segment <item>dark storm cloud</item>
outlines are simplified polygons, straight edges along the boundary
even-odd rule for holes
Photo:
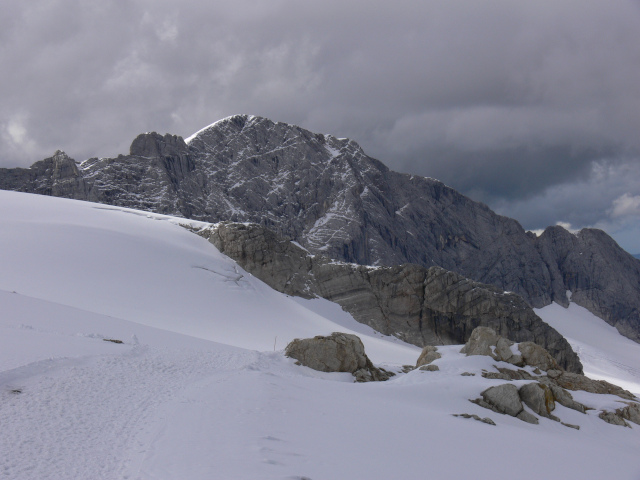
[[[367,152],[398,170],[435,177],[521,221],[527,229],[561,220],[581,226],[636,219],[628,208],[614,219],[615,201],[640,195],[640,180],[624,179],[624,190],[613,195],[612,185],[593,173],[604,163],[619,172],[639,161],[640,139],[640,7],[637,1],[462,1],[440,2],[337,1],[303,2],[289,0],[222,2],[155,0],[136,0],[98,3],[78,0],[33,0],[29,2],[3,2],[0,14],[0,93],[0,166],[27,165],[62,148],[77,159],[124,153],[137,133],[153,130],[188,135],[219,118],[236,113],[252,113],[357,140]],[[559,204],[562,192],[572,192],[576,185],[589,185],[589,201]]]

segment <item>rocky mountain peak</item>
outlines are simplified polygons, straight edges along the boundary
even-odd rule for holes
[[[542,307],[554,301],[567,306],[567,290],[572,292],[571,300],[593,311],[631,338],[640,340],[640,263],[625,252],[603,232],[586,229],[574,235],[560,227],[550,227],[539,237],[527,233],[517,221],[495,214],[486,205],[475,202],[436,180],[394,172],[366,154],[355,141],[311,132],[297,126],[248,115],[235,115],[214,123],[187,138],[149,133],[136,137],[127,156],[83,162],[78,169],[73,162],[57,176],[44,159],[29,169],[4,169],[0,174],[0,188],[71,197],[213,222],[228,221],[256,223],[298,243],[311,252],[342,261],[368,265],[388,266],[411,263],[427,267],[438,266],[469,278],[522,296],[532,307]]]
[[[156,158],[154,157],[177,156],[188,153],[188,148],[182,137],[169,134],[161,135],[155,132],[139,134],[131,144],[130,151],[130,156],[149,157]]]

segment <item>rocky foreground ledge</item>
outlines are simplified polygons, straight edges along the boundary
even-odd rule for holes
[[[468,356],[487,356],[496,362],[492,371],[485,369],[478,373],[484,378],[501,382],[482,390],[479,397],[470,399],[472,403],[499,414],[508,415],[531,424],[539,424],[541,416],[571,428],[580,429],[579,425],[564,422],[555,413],[557,404],[586,415],[591,411],[607,423],[629,427],[629,422],[640,425],[640,404],[633,394],[606,381],[591,379],[583,375],[565,371],[543,347],[531,342],[522,342],[518,344],[496,334],[495,330],[485,327],[477,327],[472,333],[469,340],[459,352]],[[353,374],[355,382],[386,381],[397,374],[374,365],[366,354],[363,343],[356,335],[335,332],[329,336],[318,336],[307,339],[296,339],[287,346],[285,355],[296,360],[296,364],[325,372],[347,372]],[[442,358],[437,346],[425,346],[414,367],[404,367],[403,373],[413,370],[420,372],[440,372],[437,362]],[[615,408],[606,409],[595,407],[602,402],[596,398],[602,395],[619,397],[620,401],[614,401]],[[461,413],[453,416],[473,419],[495,426],[493,419],[472,413]],[[571,392],[581,392],[581,401],[575,400]],[[462,376],[475,377],[477,372],[462,372]]]
[[[512,381],[519,380],[532,381],[518,387],[512,383],[505,383],[491,387],[481,392],[481,397],[470,400],[478,405],[496,412],[513,416],[529,423],[538,424],[538,418],[523,407],[527,405],[536,415],[560,422],[569,427],[578,428],[577,426],[565,423],[552,413],[556,407],[556,403],[568,408],[584,413],[594,408],[574,400],[569,391],[582,391],[594,394],[615,395],[627,401],[624,406],[612,411],[603,410],[598,417],[609,423],[628,426],[627,420],[640,425],[640,404],[632,393],[603,380],[594,380],[582,375],[565,371],[545,349],[531,342],[516,344],[498,335],[490,328],[478,327],[472,333],[470,338],[461,351],[467,355],[487,355],[499,362],[503,362],[518,367],[530,367],[526,369],[495,366],[497,372],[483,372],[482,377],[491,379]]]
[[[392,335],[416,346],[464,344],[477,326],[490,327],[504,337],[516,342],[533,342],[548,350],[559,366],[569,372],[582,373],[582,365],[578,357],[564,337],[538,317],[526,302],[518,295],[476,282],[439,267],[426,268],[418,265],[408,264],[391,267],[371,267],[334,261],[319,255],[312,255],[299,246],[258,225],[223,222],[197,232],[243,268],[273,288],[285,294],[307,298],[321,297],[337,303],[357,320],[386,335]]]

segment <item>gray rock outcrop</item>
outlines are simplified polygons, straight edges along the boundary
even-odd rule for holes
[[[608,423],[628,427],[630,426],[627,421],[640,425],[640,404],[633,402],[627,402],[627,405],[613,411],[604,411],[600,413],[599,417]]]
[[[528,423],[538,424],[538,420],[536,417],[525,410],[519,395],[518,388],[512,384],[504,384],[491,387],[481,393],[482,398],[472,401],[479,405],[497,412],[515,417]]]
[[[467,419],[473,419],[480,422],[495,426],[495,422],[488,417],[486,417],[482,418],[477,415],[473,414],[453,414],[453,416],[457,417],[461,417]]]
[[[366,354],[363,343],[357,335],[335,332],[328,336],[318,336],[308,339],[296,339],[289,343],[285,350],[285,355],[297,360],[300,364],[319,371],[328,372],[347,372],[353,374],[357,382],[378,381],[387,380],[390,376],[389,372],[376,368]]]
[[[393,335],[417,346],[457,344],[464,344],[477,326],[487,326],[513,342],[534,341],[550,352],[558,363],[566,370],[581,373],[583,368],[567,341],[555,330],[539,318],[519,295],[506,293],[492,286],[478,283],[438,267],[429,268],[408,264],[391,267],[371,267],[336,262],[318,255],[310,255],[307,251],[263,227],[250,224],[222,223],[198,232],[246,270],[280,292],[308,298],[319,296],[337,303],[357,320],[384,334]]]
[[[546,385],[551,390],[554,400],[561,405],[585,414],[586,407],[573,399],[572,395],[565,389],[556,384],[550,377],[538,377],[537,380],[542,384]]]
[[[592,379],[580,374],[568,372],[559,367],[554,358],[540,346],[529,342],[524,342],[516,345],[522,356],[510,356],[511,361],[516,358],[522,361],[517,365],[522,366],[534,367],[533,374],[525,370],[493,366],[499,371],[495,372],[482,371],[483,378],[509,381],[518,380],[527,380],[532,381],[518,388],[512,384],[504,384],[489,388],[481,393],[482,397],[471,401],[482,407],[513,416],[532,423],[537,423],[537,418],[525,410],[519,414],[522,402],[538,415],[557,421],[568,427],[579,429],[578,426],[565,423],[551,413],[555,410],[556,402],[568,408],[584,413],[590,408],[574,400],[568,390],[580,390],[590,393],[615,395],[627,401],[625,406],[613,411],[601,411],[598,418],[615,425],[629,426],[626,420],[640,424],[640,404],[635,396],[622,388],[605,381]],[[496,347],[503,338],[498,335],[491,329],[479,326],[471,335],[469,340],[460,352],[468,356],[477,355],[489,356],[498,361],[506,361],[503,357],[511,354],[499,354]]]
[[[521,354],[522,362],[535,368],[538,368],[543,371],[546,371],[554,369],[558,369],[558,365],[556,361],[544,348],[537,344],[532,342],[523,342],[518,345],[518,349]]]
[[[441,358],[441,354],[437,351],[437,347],[428,345],[424,347],[416,363],[416,368],[419,367],[430,364],[437,359]]]
[[[570,372],[562,371],[560,375],[556,376],[552,379],[557,385],[565,389],[574,391],[581,390],[591,393],[616,395],[624,399],[634,400],[635,396],[627,390],[603,380],[594,380],[582,375]]]
[[[91,158],[78,165],[61,152],[26,169],[0,169],[0,188],[87,200],[214,222],[229,221],[257,223],[297,242],[311,252],[344,261],[369,265],[417,264],[425,267],[438,266],[483,283],[521,295],[532,307],[542,307],[554,301],[567,306],[566,290],[572,292],[572,301],[591,310],[630,338],[640,341],[640,262],[619,248],[611,238],[599,230],[585,229],[574,235],[560,227],[550,227],[539,237],[525,231],[515,220],[497,215],[485,205],[473,201],[436,180],[394,172],[366,154],[354,141],[309,132],[299,127],[252,116],[236,115],[212,124],[185,141],[181,137],[151,133],[136,137],[128,154],[112,158]]]
[[[424,371],[434,372],[440,370],[438,365],[430,364],[426,364],[428,365],[421,365],[423,366],[419,367],[419,370]]]
[[[623,418],[636,424],[640,425],[640,404],[628,402],[626,406],[620,409],[616,410],[616,413]]]
[[[468,356],[478,355],[489,356],[495,356],[492,347],[495,347],[500,337],[496,333],[493,329],[481,326],[475,328],[472,332],[468,340],[460,352],[464,353]]]
[[[555,408],[555,403],[553,393],[549,387],[540,383],[535,382],[521,386],[518,391],[520,399],[536,413],[541,416],[558,420],[550,414]]]
[[[628,423],[620,416],[613,412],[608,411],[604,411],[599,414],[599,418],[610,424],[622,426],[629,427]]]
[[[87,200],[87,184],[84,178],[84,174],[78,167],[75,161],[69,157],[63,151],[57,150],[53,156],[37,162],[28,169],[19,168],[11,169],[0,168],[0,189],[9,190],[14,190],[45,195],[83,200]]]
[[[460,351],[468,356],[473,355],[481,355],[490,356],[498,361],[503,361],[518,366],[522,366],[527,365],[543,371],[557,371],[559,376],[562,374],[557,361],[547,350],[540,345],[533,342],[527,341],[519,343],[516,347],[519,354],[513,353],[514,342],[511,341],[499,335],[491,328],[482,326],[474,329],[467,342]],[[579,377],[581,372],[574,374]]]

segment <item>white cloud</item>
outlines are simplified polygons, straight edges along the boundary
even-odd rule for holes
[[[27,116],[23,114],[17,114],[19,115],[12,116],[5,124],[1,125],[0,132],[3,143],[8,146],[10,151],[17,152],[32,153],[36,151],[37,147],[36,143],[30,138],[27,126]]]
[[[572,227],[572,224],[568,222],[559,221],[555,223],[557,224],[556,225],[561,227],[570,232],[571,233],[576,233],[580,230]]]
[[[625,193],[614,200],[611,211],[611,217],[616,218],[630,216],[640,216],[640,195],[630,195],[629,193]]]

